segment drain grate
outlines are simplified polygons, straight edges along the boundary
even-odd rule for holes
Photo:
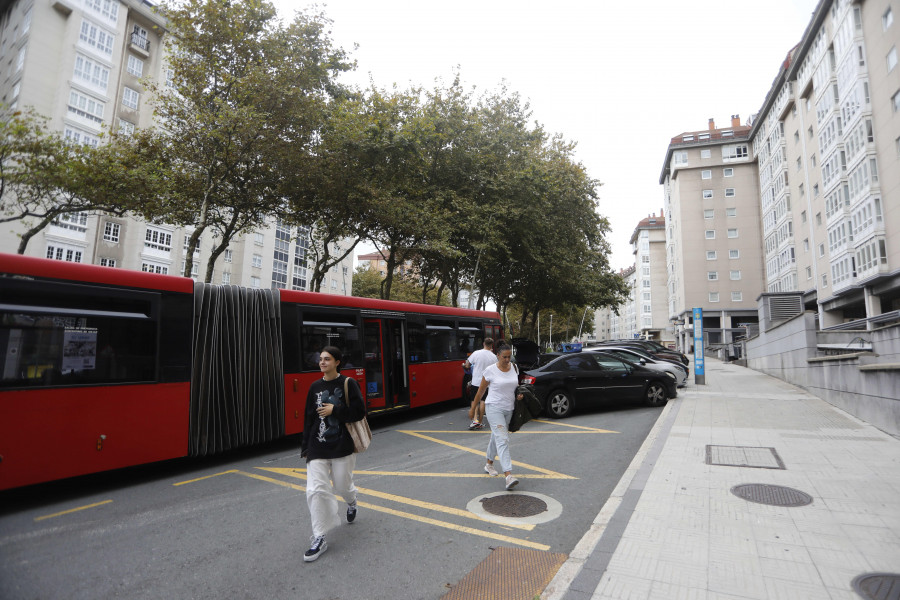
[[[525,494],[504,494],[496,496],[482,499],[481,502],[485,511],[498,516],[521,518],[537,515],[547,510],[547,504],[541,499]]]
[[[785,470],[785,465],[773,447],[755,447],[706,445],[706,463],[711,465],[777,469]]]
[[[811,496],[801,491],[788,487],[764,484],[742,484],[730,488],[733,494],[743,499],[756,503],[786,507],[797,507],[811,504],[813,500]]]
[[[865,598],[872,600],[896,600],[900,599],[900,574],[892,573],[871,573],[858,576],[853,580],[852,585],[855,591]]]

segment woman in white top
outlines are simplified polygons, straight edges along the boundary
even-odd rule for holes
[[[513,413],[518,383],[518,371],[511,363],[511,346],[501,339],[497,346],[497,362],[485,369],[475,399],[476,404],[487,394],[485,401],[485,415],[491,430],[491,436],[486,455],[487,461],[484,470],[491,476],[499,475],[493,464],[495,456],[499,456],[501,468],[506,478],[506,489],[511,490],[520,482],[511,475],[512,462],[510,454],[508,425]]]

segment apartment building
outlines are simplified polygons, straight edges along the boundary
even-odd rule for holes
[[[691,321],[693,308],[703,308],[707,343],[727,357],[735,353],[734,342],[746,336],[747,327],[758,322],[756,297],[765,290],[762,260],[762,240],[759,225],[759,177],[756,164],[750,152],[750,125],[741,124],[739,116],[733,115],[729,127],[719,128],[711,118],[707,129],[685,132],[672,138],[668,147],[659,181],[664,188],[668,320],[673,324],[676,347],[686,352],[691,350],[693,328]]]
[[[133,132],[137,128],[156,126],[142,80],[171,81],[171,74],[166,64],[166,22],[146,0],[13,0],[0,10],[0,102],[18,110],[30,107],[49,119],[49,125],[73,143],[101,145],[105,131]],[[135,219],[83,213],[63,215],[29,242],[26,255],[175,275],[184,272],[190,228],[148,223]],[[273,219],[267,226],[236,239],[216,261],[211,283],[259,287],[308,289],[307,254],[310,250],[309,227],[289,228]],[[350,295],[352,256],[329,272],[322,291]],[[205,232],[193,260],[192,277],[203,281],[214,241],[211,233]],[[0,224],[0,252],[16,252],[23,227],[21,222]]]
[[[900,228],[900,66],[898,62],[900,28],[894,21],[900,5],[896,0],[837,1],[823,0],[817,7],[799,45],[792,49],[783,63],[749,134],[759,169],[760,204],[764,239],[765,292],[801,294],[803,308],[817,311],[820,330],[858,321],[856,328],[873,327],[900,308],[900,244],[896,241]]]
[[[636,317],[637,312],[636,307],[636,303],[638,280],[635,267],[631,266],[621,270],[617,273],[623,278],[629,291],[628,297],[626,301],[618,306],[618,315],[614,311],[610,315],[610,322],[609,327],[610,335],[610,339],[614,339],[635,338],[638,332]]]
[[[665,220],[662,209],[659,216],[654,213],[638,223],[630,240],[634,257],[635,279],[634,299],[636,332],[639,337],[659,342],[664,344],[674,342],[674,337],[668,312],[667,285],[666,232]]]

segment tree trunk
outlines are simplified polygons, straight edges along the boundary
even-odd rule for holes
[[[24,254],[28,243],[32,237],[46,227],[60,214],[55,212],[47,215],[34,227],[22,234],[17,251],[18,254]]]

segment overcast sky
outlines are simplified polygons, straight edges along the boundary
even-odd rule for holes
[[[628,241],[639,220],[663,208],[663,192],[658,179],[670,139],[684,131],[705,129],[711,117],[719,127],[729,125],[731,115],[739,114],[742,122],[759,110],[787,52],[800,40],[818,0],[645,0],[638,2],[599,0],[457,0],[448,3],[423,0],[334,0],[322,5],[332,24],[335,44],[349,50],[358,63],[357,71],[344,77],[346,82],[366,86],[370,78],[380,87],[422,85],[429,87],[439,78],[449,84],[458,65],[464,83],[481,91],[495,90],[502,81],[530,102],[534,120],[578,144],[576,156],[592,178],[601,182],[599,212],[611,222],[612,268],[619,269],[633,264]],[[306,2],[274,0],[286,18]]]

